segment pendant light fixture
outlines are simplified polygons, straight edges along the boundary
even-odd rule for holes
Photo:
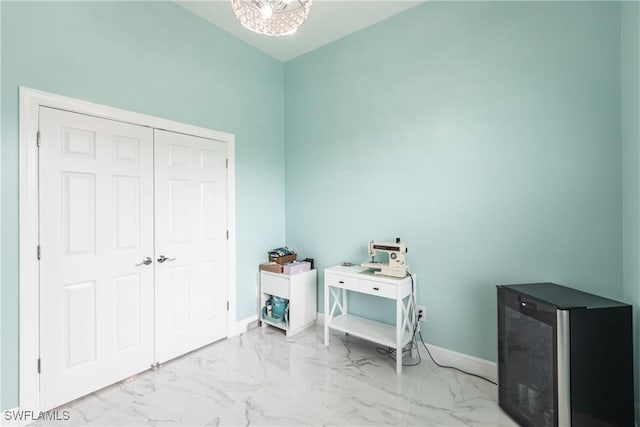
[[[231,0],[232,5],[235,16],[243,26],[257,33],[272,36],[283,36],[293,34],[300,28],[307,18],[311,4],[311,0]]]

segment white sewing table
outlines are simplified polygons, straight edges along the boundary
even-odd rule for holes
[[[413,287],[411,277],[398,278],[374,274],[371,270],[360,266],[336,266],[324,269],[324,345],[329,347],[330,342],[330,329],[353,335],[358,337],[396,350],[396,371],[399,375],[402,371],[402,350],[412,339],[416,316],[415,309],[415,296],[416,276],[413,275]],[[391,325],[348,313],[347,300],[347,292],[356,292],[396,300],[396,325]]]

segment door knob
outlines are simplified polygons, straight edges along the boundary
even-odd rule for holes
[[[160,263],[164,263],[166,261],[173,261],[177,258],[169,258],[163,255],[160,255],[157,260]]]
[[[140,263],[135,264],[136,266],[147,265],[151,264],[153,261],[151,257],[147,257]]]

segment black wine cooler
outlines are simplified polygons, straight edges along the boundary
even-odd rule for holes
[[[498,309],[498,395],[500,407],[522,426],[547,427],[634,426],[633,350],[632,345],[632,309],[630,305],[551,283],[503,285],[497,287]]]

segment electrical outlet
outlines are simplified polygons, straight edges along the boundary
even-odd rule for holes
[[[420,321],[426,321],[426,307],[424,306],[417,306],[416,309],[416,315]]]

